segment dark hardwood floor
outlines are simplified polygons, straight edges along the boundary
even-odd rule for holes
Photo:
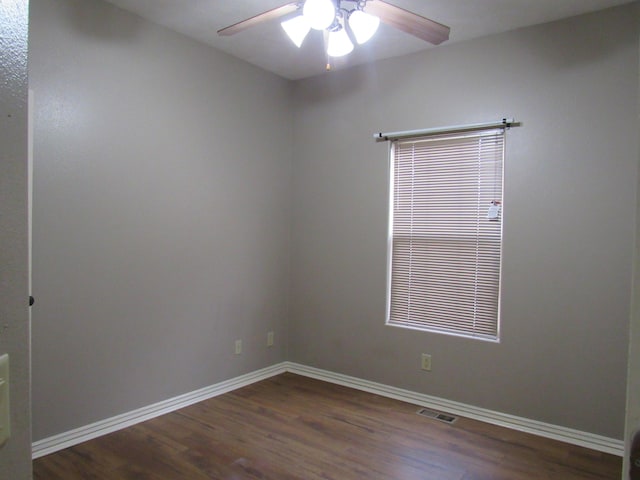
[[[320,480],[382,479],[405,480],[428,479],[441,480],[620,479],[622,460],[617,457],[464,418],[451,425],[417,415],[417,406],[291,374],[284,374],[41,458],[33,462],[35,480],[116,480],[133,479],[140,480],[219,479]]]

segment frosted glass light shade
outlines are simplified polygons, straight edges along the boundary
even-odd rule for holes
[[[329,33],[327,49],[327,55],[334,57],[340,57],[348,54],[355,48],[344,28],[341,28],[337,31],[333,31]]]
[[[302,15],[299,15],[281,23],[281,26],[295,45],[300,48],[311,28],[306,17]]]
[[[350,15],[348,19],[349,25],[359,45],[366,42],[374,35],[378,28],[381,20],[377,17],[366,13],[360,10],[354,10]]]
[[[336,13],[336,9],[332,0],[306,0],[303,7],[303,15],[307,20],[311,28],[318,30],[323,30],[329,27],[334,21]]]

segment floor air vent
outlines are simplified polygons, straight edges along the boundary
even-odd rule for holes
[[[457,420],[457,417],[451,415],[436,411],[425,408],[420,408],[417,413],[422,416],[423,416],[441,421],[445,423],[452,424]]]

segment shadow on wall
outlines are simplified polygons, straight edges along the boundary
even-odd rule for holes
[[[638,21],[640,14],[640,5],[635,5],[633,15],[626,14],[627,10],[613,9],[603,13],[617,17],[621,32],[627,32],[628,36],[607,34],[601,27],[603,23],[602,13],[577,17],[532,28],[523,29],[511,39],[524,51],[528,51],[533,57],[544,60],[554,68],[562,67],[573,68],[577,65],[595,63],[598,59],[610,57],[614,51],[626,48],[634,42],[635,25]],[[571,42],[566,41],[567,31],[573,38]],[[546,35],[540,35],[540,28],[546,29]],[[584,17],[590,17],[588,21],[584,21]]]
[[[73,10],[64,18],[67,20],[69,29],[78,32],[84,36],[100,40],[108,40],[112,42],[124,43],[128,43],[133,39],[137,37],[138,31],[142,28],[144,20],[132,14],[126,15],[122,15],[122,11],[118,8],[107,3],[97,2],[88,2],[81,0],[74,0],[70,7]],[[99,15],[95,15],[97,7],[102,10]]]

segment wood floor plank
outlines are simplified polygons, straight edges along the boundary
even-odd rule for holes
[[[34,480],[182,480],[355,480],[364,479],[387,480],[618,480],[621,476],[621,458],[461,417],[452,425],[419,416],[414,405],[292,374],[283,374],[41,458],[34,461]]]

